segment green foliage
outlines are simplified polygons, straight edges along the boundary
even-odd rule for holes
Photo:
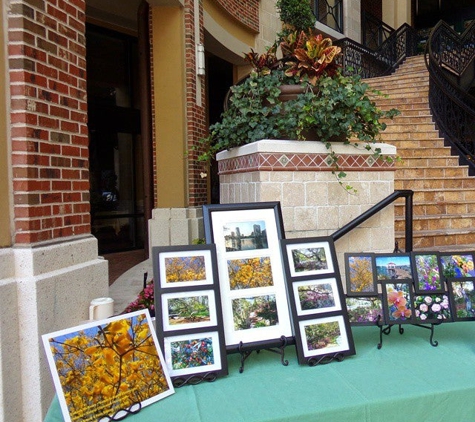
[[[311,8],[309,1],[295,0],[277,0],[276,5],[277,9],[279,12],[281,21],[284,23],[284,33],[287,28],[300,31],[303,30],[305,31],[314,27],[316,20]]]

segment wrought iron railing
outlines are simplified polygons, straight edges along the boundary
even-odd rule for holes
[[[339,239],[352,230],[356,228],[371,217],[378,213],[398,199],[404,197],[405,199],[405,252],[412,252],[413,248],[413,196],[414,192],[411,190],[395,190],[392,194],[387,197],[347,224],[332,234],[331,236],[334,241]],[[396,242],[395,251],[398,252],[398,242]]]
[[[362,12],[362,44],[366,47],[372,50],[378,50],[381,46],[389,37],[394,31],[394,29],[382,21],[371,14],[367,12]]]
[[[358,73],[364,78],[368,78],[387,75],[392,73],[406,58],[417,54],[417,43],[418,39],[416,31],[407,24],[404,24],[388,37],[378,49],[374,51],[348,38],[337,40],[334,44],[342,47],[342,54],[339,56],[338,61],[344,74]]]
[[[471,175],[475,173],[475,98],[467,91],[475,82],[474,74],[475,66],[475,22],[470,25],[462,35],[457,34],[450,26],[441,21],[432,30],[428,40],[425,57],[427,67],[429,71],[429,100],[432,113],[437,124],[444,137],[454,150],[459,153],[461,163],[469,166]]]

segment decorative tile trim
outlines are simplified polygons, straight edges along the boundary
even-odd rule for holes
[[[333,171],[334,167],[328,154],[314,153],[285,153],[279,152],[275,153],[257,152],[252,154],[220,160],[218,163],[218,171],[220,175],[258,171]],[[346,155],[338,154],[339,158],[339,166],[342,171],[395,171],[395,166],[394,162],[390,163],[384,160],[376,160],[370,155],[364,154],[354,154]]]

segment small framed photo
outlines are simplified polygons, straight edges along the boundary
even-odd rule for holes
[[[302,242],[290,242],[285,243],[288,263],[291,277],[299,277],[312,276],[326,274],[330,274],[334,272],[334,262],[331,254],[329,241],[323,240],[315,240],[316,241]]]
[[[475,278],[471,278],[469,279],[454,279],[448,280],[449,292],[450,298],[452,305],[452,315],[454,321],[466,321],[475,320]]]
[[[453,279],[460,278],[475,277],[474,258],[474,252],[459,252],[448,254],[444,253],[440,255],[440,259],[442,270],[443,276],[447,279]]]
[[[413,278],[412,273],[411,256],[407,253],[392,253],[390,254],[375,254],[375,260],[377,280],[379,281],[394,280],[407,280]]]
[[[346,355],[354,354],[354,345],[352,339],[348,332],[350,329],[342,314],[321,318],[307,319],[299,321],[299,329],[302,334],[297,342],[297,349],[301,350],[299,361],[302,363],[312,364],[312,361],[316,363],[322,358],[336,356],[337,354]]]
[[[376,296],[362,296],[358,297],[348,296],[346,298],[346,306],[348,311],[349,321],[351,326],[384,325],[384,315],[382,305],[382,299],[380,295]]]
[[[445,283],[441,275],[440,269],[439,254],[435,252],[414,252],[411,254],[414,273],[414,285],[416,293],[442,293],[446,291]]]
[[[155,322],[157,335],[164,351],[165,360],[175,388],[187,384],[195,384],[204,380],[209,381],[228,374],[219,282],[218,277],[216,249],[214,245],[186,245],[180,246],[152,247],[156,320]]]
[[[415,321],[418,323],[433,323],[452,322],[452,313],[448,293],[430,294],[426,293],[424,294],[416,294],[414,297],[414,303]]]
[[[291,284],[294,290],[294,298],[296,298],[296,303],[297,315],[308,315],[342,310],[336,278],[326,278],[324,279],[297,281]]]
[[[383,308],[385,315],[385,320],[388,325],[414,323],[413,293],[412,288],[412,280],[394,280],[392,281],[386,281],[382,282],[383,300]]]
[[[216,245],[218,270],[226,347],[228,353],[276,347],[282,345],[282,337],[293,342],[293,333],[286,289],[280,243],[284,235],[281,211],[279,202],[264,202],[261,203],[203,205],[203,214],[206,242]]]
[[[184,335],[168,336],[165,338],[164,347],[165,360],[169,369],[170,374],[173,379],[182,379],[185,377],[196,374],[204,374],[205,378],[210,374],[222,372],[223,363],[222,360],[226,355],[222,353],[221,347],[220,334],[215,331],[206,332],[192,333]]]
[[[374,254],[370,253],[364,254],[360,254],[344,253],[345,262],[346,282],[347,289],[345,294],[348,296],[362,296],[377,295],[376,270]]]

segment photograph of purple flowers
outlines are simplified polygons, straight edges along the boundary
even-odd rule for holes
[[[414,323],[413,293],[412,290],[412,280],[408,280],[404,281],[386,281],[382,282],[383,298],[383,308],[385,315],[385,320],[388,325]]]
[[[452,305],[452,313],[454,321],[468,321],[475,320],[475,279],[471,279],[449,280],[448,282],[450,298]]]
[[[440,274],[439,254],[434,252],[416,253],[412,252],[412,259],[414,271],[414,285],[416,293],[442,293],[446,292],[445,283]]]
[[[346,282],[347,289],[345,294],[348,296],[365,296],[378,294],[376,279],[376,269],[374,257],[374,254],[357,254],[345,253],[344,256],[345,260]]]
[[[394,253],[392,254],[375,254],[375,261],[377,277],[377,281],[392,280],[396,279],[403,280],[412,279],[412,271],[411,258],[410,254],[398,253]]]
[[[204,380],[211,381],[228,374],[219,282],[218,279],[216,245],[185,245],[180,246],[152,247],[152,255],[154,282],[156,326],[157,337],[164,352],[166,362],[174,386],[178,387],[191,383],[198,383]]]
[[[444,254],[440,257],[442,268],[442,274],[447,280],[452,279],[458,278],[475,277],[474,258],[474,254],[471,252],[464,253]]]
[[[351,326],[364,326],[385,325],[384,317],[382,305],[382,300],[380,296],[368,296],[366,297],[363,296],[359,297],[346,297],[346,304],[348,312],[349,320]]]
[[[433,323],[452,322],[452,314],[448,294],[428,294],[424,295],[416,295],[414,299],[414,303],[415,319],[417,323]]]

